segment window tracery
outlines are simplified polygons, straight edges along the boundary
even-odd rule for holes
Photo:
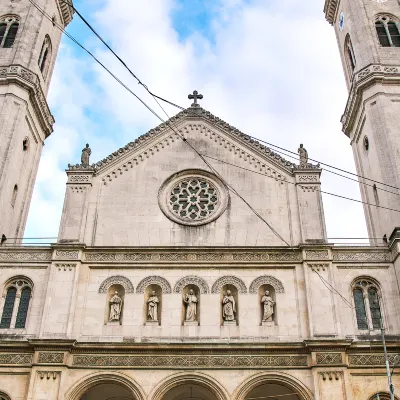
[[[369,330],[380,329],[382,316],[381,312],[380,297],[379,290],[375,282],[367,278],[363,278],[356,281],[353,286],[353,295],[358,329],[363,330],[371,329]]]
[[[400,47],[400,25],[398,20],[393,17],[389,15],[379,15],[376,17],[375,26],[380,45],[383,47]]]
[[[46,79],[49,68],[50,62],[51,62],[52,48],[50,37],[46,35],[42,45],[38,61],[39,68],[41,72],[44,79]]]
[[[0,328],[5,329],[12,328],[21,329],[25,328],[28,314],[33,285],[31,281],[23,277],[17,277],[19,278],[14,278],[8,282],[5,287],[5,298],[2,315],[0,323]]]
[[[18,16],[11,15],[8,15],[0,17],[0,47],[7,48],[11,48],[13,45],[18,31],[19,25],[19,21],[20,21]]]

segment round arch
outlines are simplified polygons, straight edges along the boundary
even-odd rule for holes
[[[288,374],[284,373],[275,373],[263,372],[251,376],[239,385],[235,390],[232,396],[232,400],[244,400],[251,391],[259,386],[266,384],[277,384],[285,387],[293,391],[293,393],[297,393],[301,400],[314,400],[314,396],[310,390],[300,381],[296,378]]]
[[[210,376],[202,373],[197,373],[194,372],[190,373],[178,373],[173,375],[166,378],[157,385],[153,390],[149,396],[149,399],[156,400],[162,400],[165,395],[171,390],[179,386],[190,385],[197,385],[207,389],[214,394],[217,400],[226,400],[230,399],[229,395],[225,388],[216,380]]]
[[[84,377],[79,381],[71,388],[67,391],[65,396],[65,400],[80,400],[81,396],[89,390],[94,387],[98,385],[105,384],[114,384],[119,385],[129,390],[135,398],[137,400],[145,400],[146,396],[144,392],[137,382],[130,377],[124,374],[116,372],[108,373],[98,372]]]
[[[390,393],[385,391],[374,391],[373,393],[372,391],[368,397],[367,396],[368,400],[376,400],[377,398],[378,393],[380,397],[380,400],[390,400]],[[395,400],[397,400],[399,399],[396,395],[394,396]]]

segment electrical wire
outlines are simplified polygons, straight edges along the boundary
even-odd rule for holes
[[[221,180],[227,187],[245,203],[256,216],[266,224],[275,235],[289,247],[291,246],[266,220],[266,219],[259,214],[233,187],[226,182],[223,178],[212,166],[200,153],[195,147],[188,142],[186,138],[179,134],[171,125],[170,121],[165,121],[129,88],[118,78],[88,50],[62,28],[57,23],[56,26],[81,48],[84,50],[97,62],[118,82],[133,95],[162,122],[168,125],[175,133],[178,136],[200,157],[203,161]],[[32,0],[29,0],[44,16],[54,23],[53,19],[42,9]],[[166,114],[169,120],[170,118],[166,112],[160,104],[154,95],[152,95],[161,108]]]

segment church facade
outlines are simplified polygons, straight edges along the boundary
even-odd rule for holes
[[[311,163],[302,144],[299,164],[291,163],[201,107],[198,102],[202,95],[193,92],[193,105],[97,163],[90,163],[90,145],[84,147],[80,164],[68,165],[65,199],[57,242],[49,247],[20,245],[44,138],[51,134],[53,120],[45,99],[61,34],[54,24],[66,27],[74,12],[63,0],[42,0],[40,10],[27,0],[0,5],[1,58],[0,77],[1,124],[0,159],[0,236],[0,400],[256,400],[386,400],[390,399],[381,330],[384,326],[388,356],[395,392],[400,394],[400,227],[400,214],[386,209],[400,209],[399,197],[382,189],[387,185],[400,187],[397,155],[400,145],[395,132],[400,123],[396,112],[400,99],[400,7],[397,0],[325,0],[325,18],[335,27],[349,89],[349,100],[342,118],[343,129],[351,141],[359,174],[373,179],[369,187],[360,181],[370,237],[386,237],[384,247],[371,238],[371,247],[335,246],[327,241],[321,191],[321,168]]]

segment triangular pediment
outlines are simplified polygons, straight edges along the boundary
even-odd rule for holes
[[[244,133],[200,107],[191,107],[182,111],[165,122],[147,132],[125,146],[112,153],[107,157],[87,168],[94,170],[94,175],[103,176],[103,181],[111,181],[126,170],[138,164],[145,159],[153,156],[174,142],[186,136],[191,130],[195,130],[206,137],[226,147],[255,168],[279,179],[285,179],[285,176],[292,176],[296,165],[281,156]],[[80,169],[81,165],[70,166],[70,169]]]

